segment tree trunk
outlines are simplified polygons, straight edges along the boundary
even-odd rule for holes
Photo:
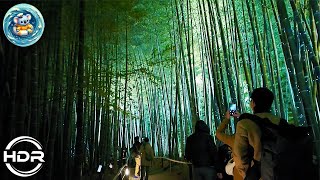
[[[83,83],[84,77],[84,20],[85,22],[84,15],[84,0],[81,0],[79,4],[80,21],[79,26],[79,43],[78,62],[78,66],[77,71],[78,79],[77,100],[77,118],[76,127],[77,127],[75,151],[75,162],[74,175],[75,179],[81,179],[84,156],[83,127],[83,97],[84,81]]]

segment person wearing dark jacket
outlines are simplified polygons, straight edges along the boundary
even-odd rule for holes
[[[218,155],[217,153],[217,149],[212,136],[210,134],[210,130],[204,121],[200,120],[196,122],[195,128],[195,132],[187,138],[185,156],[187,160],[192,162],[193,166],[193,180],[215,180],[217,176],[216,167]]]

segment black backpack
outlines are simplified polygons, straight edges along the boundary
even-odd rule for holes
[[[266,118],[263,119],[258,116],[251,114],[242,114],[239,119],[249,119],[256,123],[261,128],[261,139],[262,149],[260,162],[253,159],[254,165],[248,169],[245,180],[259,180],[260,176],[264,180],[314,180],[312,167],[313,168],[312,160],[313,152],[313,140],[311,136],[311,127],[297,127],[293,125],[290,125],[282,118],[279,125],[275,125]],[[253,157],[253,149],[251,146],[251,157]]]

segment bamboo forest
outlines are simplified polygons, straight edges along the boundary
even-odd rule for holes
[[[128,154],[134,142],[134,137],[148,137],[155,157],[163,157],[184,162],[187,137],[194,133],[196,121],[202,120],[209,126],[211,134],[217,147],[224,144],[215,137],[216,130],[224,118],[230,103],[235,103],[240,113],[252,113],[250,106],[250,94],[255,88],[266,87],[274,93],[274,100],[271,109],[271,113],[287,120],[289,124],[312,128],[314,164],[319,172],[320,143],[320,0],[113,0],[5,0],[0,2],[0,18],[13,6],[20,3],[31,4],[41,11],[45,24],[43,35],[38,42],[28,47],[20,47],[10,43],[2,31],[0,37],[0,120],[1,151],[5,150],[11,140],[20,136],[31,136],[41,143],[45,155],[43,167],[32,179],[93,179],[100,164],[105,172],[104,179],[112,179],[123,165],[119,163],[123,152]],[[18,179],[2,162],[1,169],[3,179]],[[226,133],[235,134],[237,120],[232,118]],[[107,170],[110,163],[114,166],[112,172]]]

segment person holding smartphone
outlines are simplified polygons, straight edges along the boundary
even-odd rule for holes
[[[230,121],[230,117],[233,117],[238,118],[240,115],[241,114],[237,111],[236,104],[232,103],[230,103],[230,106],[228,110],[225,115],[224,119],[223,120],[218,127],[216,131],[216,137],[225,144],[227,144],[231,149],[233,155],[233,149],[235,138],[235,134],[227,134],[225,131],[227,128]],[[233,170],[233,179],[236,180],[243,180],[243,178],[235,168]]]
[[[250,166],[251,168],[253,164],[251,158],[255,162],[260,162],[261,156],[261,151],[262,147],[260,139],[261,139],[261,130],[259,126],[255,122],[250,119],[243,119],[237,123],[236,128],[235,138],[233,148],[234,159],[235,163],[235,167],[242,177],[246,178],[248,172],[253,172],[255,171],[248,171]],[[258,116],[260,118],[264,118],[268,119],[271,123],[275,125],[279,125],[281,118],[271,113],[271,109],[274,99],[274,95],[272,91],[264,87],[254,89],[250,96],[250,107],[254,115]],[[253,173],[251,174],[257,174]]]

